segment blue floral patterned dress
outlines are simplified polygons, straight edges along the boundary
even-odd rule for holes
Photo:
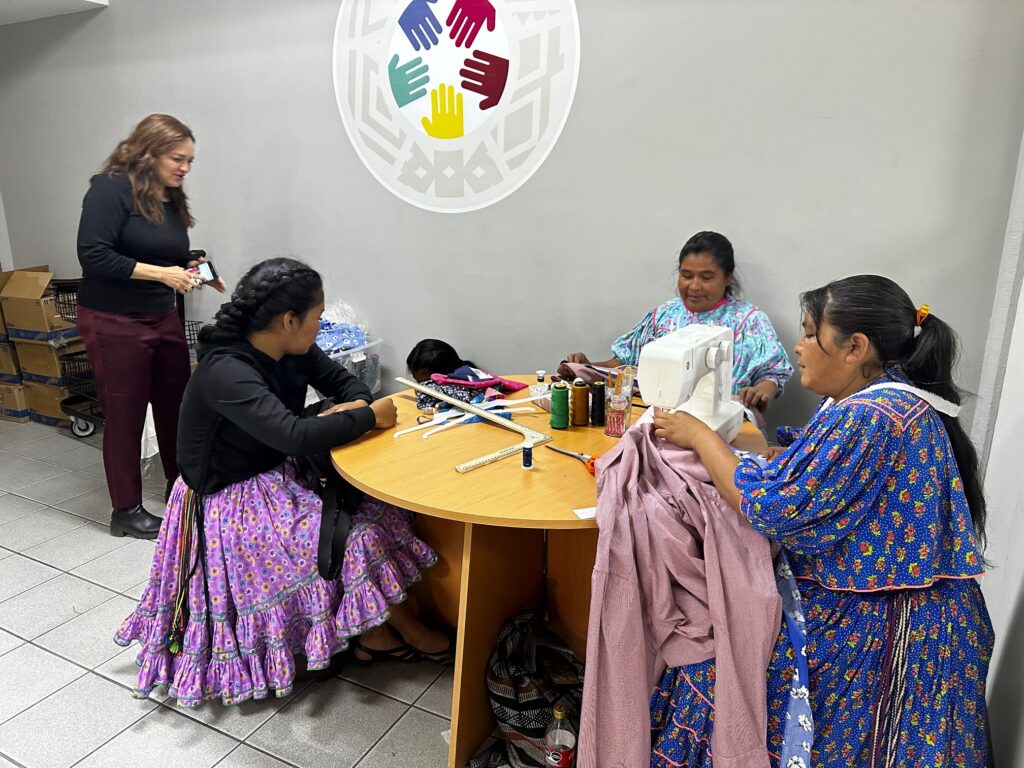
[[[705,312],[689,312],[680,298],[669,300],[647,314],[631,331],[617,339],[612,346],[612,354],[624,364],[637,365],[642,346],[679,328],[692,324],[717,325],[731,328],[734,332],[733,393],[765,380],[776,382],[779,394],[793,373],[787,354],[766,314],[753,305],[741,300],[729,297],[722,304]]]
[[[986,678],[994,637],[977,579],[982,573],[982,562],[962,484],[946,430],[937,412],[910,392],[884,389],[854,395],[838,403],[825,402],[802,431],[782,429],[778,437],[789,448],[766,468],[744,459],[734,472],[745,515],[759,532],[784,546],[797,581],[806,621],[806,648],[814,739],[808,766],[819,768],[894,766],[983,768],[987,754]],[[712,661],[667,670],[652,697],[652,768],[711,767],[715,665]],[[783,628],[767,672],[769,711],[767,744],[777,766],[786,728],[786,706],[796,665],[793,645]],[[889,373],[879,381],[907,382],[899,373]],[[784,768],[804,768],[791,759]]]

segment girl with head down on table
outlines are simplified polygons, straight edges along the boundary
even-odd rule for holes
[[[655,436],[697,452],[724,499],[762,535],[784,548],[801,600],[805,638],[782,627],[768,669],[768,748],[775,766],[783,749],[792,754],[783,768],[810,766],[986,766],[987,751],[986,679],[994,635],[978,581],[982,573],[986,510],[976,453],[957,416],[961,394],[952,377],[958,348],[953,330],[925,307],[916,308],[904,290],[887,278],[862,274],[803,294],[803,335],[795,347],[802,384],[823,399],[804,429],[780,429],[781,444],[768,462],[737,458],[714,432],[688,414],[662,412],[655,416]],[[709,748],[714,719],[715,660],[666,670],[651,700],[652,768],[712,766]],[[811,717],[787,722],[787,701],[800,693],[810,702]],[[791,688],[795,674],[804,685]]]
[[[327,668],[333,655],[353,645],[356,661],[448,659],[449,638],[425,626],[405,602],[409,589],[437,559],[431,548],[413,534],[411,513],[368,497],[355,499],[339,577],[327,580],[317,573],[322,501],[293,458],[324,453],[373,429],[394,426],[397,412],[391,399],[374,400],[364,383],[327,358],[315,343],[324,302],[321,277],[313,268],[292,259],[277,258],[257,264],[240,281],[232,297],[200,335],[199,364],[185,391],[178,442],[180,476],[173,490],[159,534],[148,583],[136,610],[126,619],[115,638],[120,645],[140,641],[138,691],[144,695],[159,684],[183,706],[196,706],[206,699],[219,699],[225,704],[290,693],[299,664],[312,671]],[[317,416],[302,409],[308,385],[331,399]]]
[[[763,413],[780,393],[793,372],[786,353],[767,315],[756,307],[736,296],[735,262],[732,244],[721,234],[706,231],[697,233],[685,243],[678,256],[677,295],[646,314],[633,329],[616,340],[612,346],[612,359],[592,363],[582,351],[566,355],[566,362],[607,367],[638,364],[641,349],[648,343],[680,328],[694,323],[730,327],[734,332],[733,394],[745,405]],[[558,372],[570,377],[573,372],[563,365]]]

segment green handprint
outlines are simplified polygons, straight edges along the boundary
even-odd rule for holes
[[[396,53],[389,62],[388,72],[391,89],[399,108],[403,107],[426,95],[425,87],[429,82],[428,65],[422,63],[422,57],[417,57],[403,65],[399,66],[399,57]]]
[[[452,139],[461,138],[464,134],[463,96],[461,92],[456,94],[454,86],[447,86],[442,83],[439,87],[431,91],[431,119],[422,118],[422,125],[429,136],[440,139]]]

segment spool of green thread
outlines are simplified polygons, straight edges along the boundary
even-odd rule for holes
[[[559,381],[552,386],[551,395],[550,426],[555,429],[567,429],[569,424],[569,386],[563,381]]]

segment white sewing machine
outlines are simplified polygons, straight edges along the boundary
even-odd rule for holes
[[[687,412],[704,422],[729,443],[742,428],[744,409],[739,403],[732,401],[733,331],[725,327],[694,324],[686,326],[647,344],[641,349],[637,377],[642,397],[647,404],[662,408]]]

